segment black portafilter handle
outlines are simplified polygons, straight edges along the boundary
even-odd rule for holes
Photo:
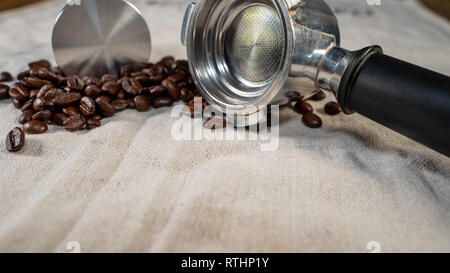
[[[450,77],[426,69],[391,57],[383,54],[380,47],[372,47],[370,51],[364,50],[360,51],[353,57],[342,78],[337,97],[345,113],[349,114],[356,112],[433,149],[445,155],[450,157]]]

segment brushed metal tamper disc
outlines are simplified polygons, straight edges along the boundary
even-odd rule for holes
[[[149,29],[144,19],[136,7],[124,0],[76,0],[65,6],[58,17],[53,30],[52,43],[55,60],[66,75],[95,76],[99,77],[107,73],[117,75],[120,67],[125,64],[134,63],[139,64],[148,62],[151,54],[151,38]]]

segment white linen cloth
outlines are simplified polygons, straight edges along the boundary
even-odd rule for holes
[[[450,252],[450,159],[358,115],[330,117],[323,114],[320,103],[314,103],[324,121],[323,128],[314,130],[304,127],[299,115],[289,108],[281,110],[280,145],[275,152],[262,152],[258,141],[176,141],[171,136],[171,127],[175,119],[170,117],[170,108],[141,113],[129,109],[104,121],[104,125],[98,129],[73,133],[51,126],[48,134],[27,136],[26,148],[16,154],[7,153],[2,138],[16,125],[19,113],[9,101],[0,101],[0,135],[2,139],[0,150],[0,252],[67,252],[68,242],[79,242],[82,252],[232,252],[368,252],[367,243],[377,241],[383,252]],[[383,6],[370,7],[363,1],[336,1],[330,3],[337,13],[341,29],[343,47],[354,50],[372,44],[380,44],[388,54],[450,75],[450,25],[414,1],[382,0]],[[28,62],[43,58],[52,59],[50,40],[53,23],[65,1],[50,0],[23,8],[0,13],[0,69],[16,73],[25,69]],[[143,13],[151,29],[153,43],[152,62],[168,54],[185,59],[185,50],[180,44],[179,34],[186,1],[137,1],[132,1]]]

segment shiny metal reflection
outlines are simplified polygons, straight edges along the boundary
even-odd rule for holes
[[[62,9],[53,30],[52,44],[55,58],[58,64],[67,75],[98,76],[108,73],[116,75],[121,65],[128,63],[144,63],[149,61],[151,50],[151,39],[149,29],[144,19],[136,8],[128,2],[123,0],[80,0],[78,5],[76,1]]]

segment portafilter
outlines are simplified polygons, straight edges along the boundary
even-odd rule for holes
[[[327,4],[322,0],[200,0],[188,4],[182,30],[182,41],[186,48],[192,74],[195,84],[207,101],[222,111],[227,110],[227,115],[249,117],[257,114],[255,106],[286,103],[285,91],[293,87],[306,95],[321,90],[333,93],[346,114],[358,113],[401,133],[450,157],[450,78],[446,76],[383,54],[380,46],[370,46],[357,51],[350,51],[340,47],[340,34],[337,19]]]

